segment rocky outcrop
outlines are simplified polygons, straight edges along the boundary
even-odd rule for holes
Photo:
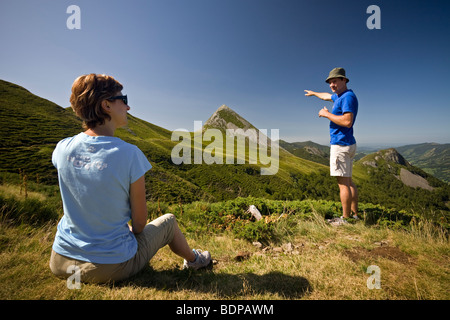
[[[409,164],[406,160],[396,149],[392,148],[377,152],[380,153],[382,153],[382,157],[388,162],[392,162],[401,165],[406,166],[410,165]]]

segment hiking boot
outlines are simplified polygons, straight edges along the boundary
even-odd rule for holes
[[[186,260],[184,260],[183,269],[191,268],[192,269],[196,270],[207,267],[211,262],[211,256],[209,252],[208,251],[204,251],[197,249],[193,249],[194,254],[195,253],[196,257],[194,261],[190,262]]]

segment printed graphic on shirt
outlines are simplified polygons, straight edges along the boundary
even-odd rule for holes
[[[74,167],[78,169],[92,170],[96,170],[100,171],[106,168],[107,168],[107,163],[97,160],[91,161],[91,159],[89,156],[79,155],[69,155],[67,158],[68,161],[71,162]]]

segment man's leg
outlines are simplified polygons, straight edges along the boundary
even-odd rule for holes
[[[346,218],[350,217],[353,212],[353,215],[357,215],[358,211],[358,194],[356,186],[350,177],[337,177],[339,187],[340,191],[340,197],[343,210],[343,216]]]
[[[352,199],[351,181],[351,177],[337,177],[340,193],[340,198],[342,206],[343,212],[343,217],[345,218],[349,218],[351,213]]]
[[[358,192],[356,186],[350,177],[351,184],[350,182],[350,188],[352,196],[351,209],[353,215],[357,215],[358,213]]]

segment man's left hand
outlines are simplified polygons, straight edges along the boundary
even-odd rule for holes
[[[322,107],[324,108],[320,110],[319,113],[319,117],[327,117],[329,113],[328,109],[326,107]]]

